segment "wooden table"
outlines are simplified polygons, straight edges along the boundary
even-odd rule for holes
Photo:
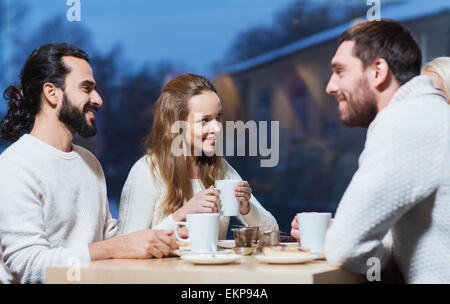
[[[253,256],[243,256],[241,260],[233,264],[219,265],[194,265],[175,257],[159,259],[131,260],[105,260],[92,262],[88,265],[79,268],[77,273],[74,268],[64,267],[51,267],[46,270],[46,283],[52,284],[71,283],[87,283],[120,284],[124,283],[137,284],[219,284],[310,284],[333,283],[362,283],[367,282],[365,276],[355,274],[350,272],[330,265],[324,260],[319,260],[303,264],[294,264],[280,265],[259,263]],[[76,279],[74,281],[68,280],[68,278]]]

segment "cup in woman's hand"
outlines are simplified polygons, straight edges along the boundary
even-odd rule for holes
[[[215,180],[215,188],[219,193],[221,204],[220,215],[227,216],[238,216],[240,213],[240,204],[235,195],[235,189],[241,181],[239,180],[233,180],[228,179],[224,180]]]

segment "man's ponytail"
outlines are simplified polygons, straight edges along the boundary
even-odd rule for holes
[[[29,131],[31,127],[38,109],[39,105],[33,104],[32,101],[24,97],[22,90],[17,85],[11,85],[4,91],[3,96],[8,104],[8,110],[5,116],[0,122],[0,134],[1,138],[14,142],[19,139],[22,134]]]

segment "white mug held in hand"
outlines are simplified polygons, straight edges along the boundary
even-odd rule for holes
[[[186,217],[186,222],[175,222],[175,234],[178,241],[185,242],[189,242],[191,252],[210,252],[217,251],[217,247],[219,228],[219,213],[200,213],[198,214],[188,214]],[[186,226],[188,230],[189,236],[187,239],[181,239],[177,232],[179,226]]]
[[[302,249],[310,249],[311,252],[319,253],[323,253],[324,251],[325,236],[331,222],[331,213],[316,213],[298,213],[297,216],[299,226],[300,242]]]
[[[237,199],[235,195],[235,189],[241,181],[239,180],[215,180],[215,188],[219,193],[221,203],[221,207],[220,214],[224,216],[238,216],[240,213],[240,203]]]

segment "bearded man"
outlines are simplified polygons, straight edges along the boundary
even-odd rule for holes
[[[178,248],[171,232],[146,229],[118,237],[117,221],[111,217],[108,205],[105,178],[101,165],[91,152],[72,143],[75,134],[86,137],[96,135],[95,113],[104,104],[96,89],[96,84],[87,53],[71,45],[60,43],[41,46],[32,52],[21,71],[21,86],[11,85],[5,90],[4,96],[8,103],[8,110],[0,125],[0,137],[13,142],[0,156],[0,281],[4,283],[45,283],[45,271],[48,266],[64,266],[111,258],[138,258],[161,257],[169,254],[169,250]]]
[[[450,283],[450,267],[448,262],[450,258],[450,171],[450,109],[443,94],[434,88],[429,76],[419,76],[421,65],[421,51],[408,29],[398,22],[390,20],[364,22],[352,27],[341,35],[338,48],[331,62],[332,74],[326,89],[327,93],[335,96],[338,102],[341,122],[346,126],[368,128],[365,146],[359,160],[359,167],[339,203],[334,220],[326,235],[325,244],[325,254],[328,262],[362,274],[374,275],[373,270],[380,272],[391,260],[397,264],[405,281],[409,283]],[[291,234],[298,238],[298,223],[296,217],[292,223]]]

